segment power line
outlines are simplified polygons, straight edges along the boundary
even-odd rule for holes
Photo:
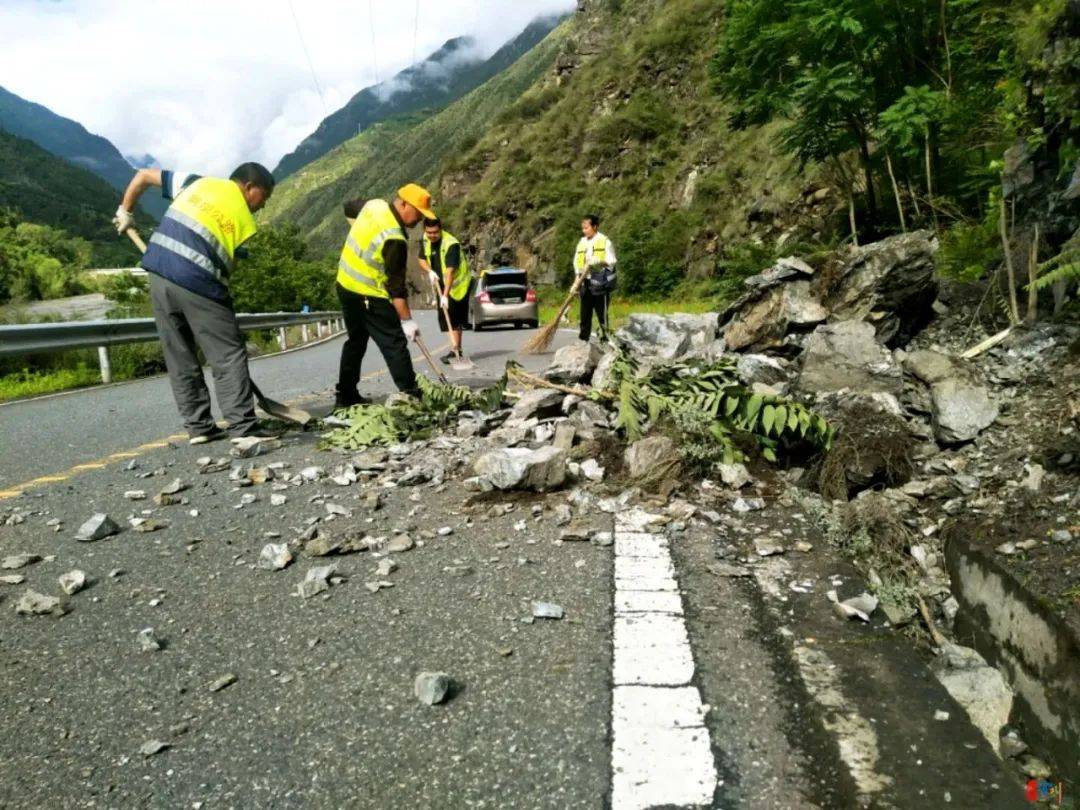
[[[369,14],[369,22],[371,31],[372,51],[372,58],[375,76],[375,82],[378,83],[379,79],[375,27],[372,0],[368,0]]]
[[[416,66],[417,60],[417,49],[418,27],[419,20],[420,0],[416,0],[414,16],[414,33],[413,42],[412,65]]]
[[[288,5],[293,19],[297,34],[303,50],[322,106],[324,111],[324,117],[328,115],[328,111],[326,105],[321,86],[303,36],[302,31],[293,4],[292,0],[288,0]]]

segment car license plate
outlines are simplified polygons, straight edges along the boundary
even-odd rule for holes
[[[503,303],[514,304],[520,303],[524,300],[520,297],[508,297],[503,299]]]

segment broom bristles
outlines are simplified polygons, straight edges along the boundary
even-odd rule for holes
[[[562,319],[571,305],[577,290],[578,285],[575,283],[556,316],[551,322],[538,331],[535,336],[525,343],[521,351],[526,354],[538,354],[546,352],[554,338],[555,334]]]

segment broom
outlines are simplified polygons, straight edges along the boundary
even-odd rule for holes
[[[522,347],[521,352],[527,354],[540,354],[546,352],[554,338],[556,332],[562,319],[568,310],[585,277],[585,271],[577,275],[572,286],[557,315],[549,324],[545,326]]]

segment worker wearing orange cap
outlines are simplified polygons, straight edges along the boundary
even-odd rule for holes
[[[339,261],[336,287],[348,333],[342,352],[334,408],[347,407],[367,401],[357,390],[363,358],[370,338],[374,340],[398,389],[410,395],[418,395],[416,379],[408,346],[408,341],[415,341],[420,333],[408,305],[406,284],[407,248],[407,228],[413,227],[423,219],[435,217],[429,192],[416,184],[408,184],[399,189],[391,202],[380,199],[369,200],[357,210],[355,201],[346,205],[355,216]]]

